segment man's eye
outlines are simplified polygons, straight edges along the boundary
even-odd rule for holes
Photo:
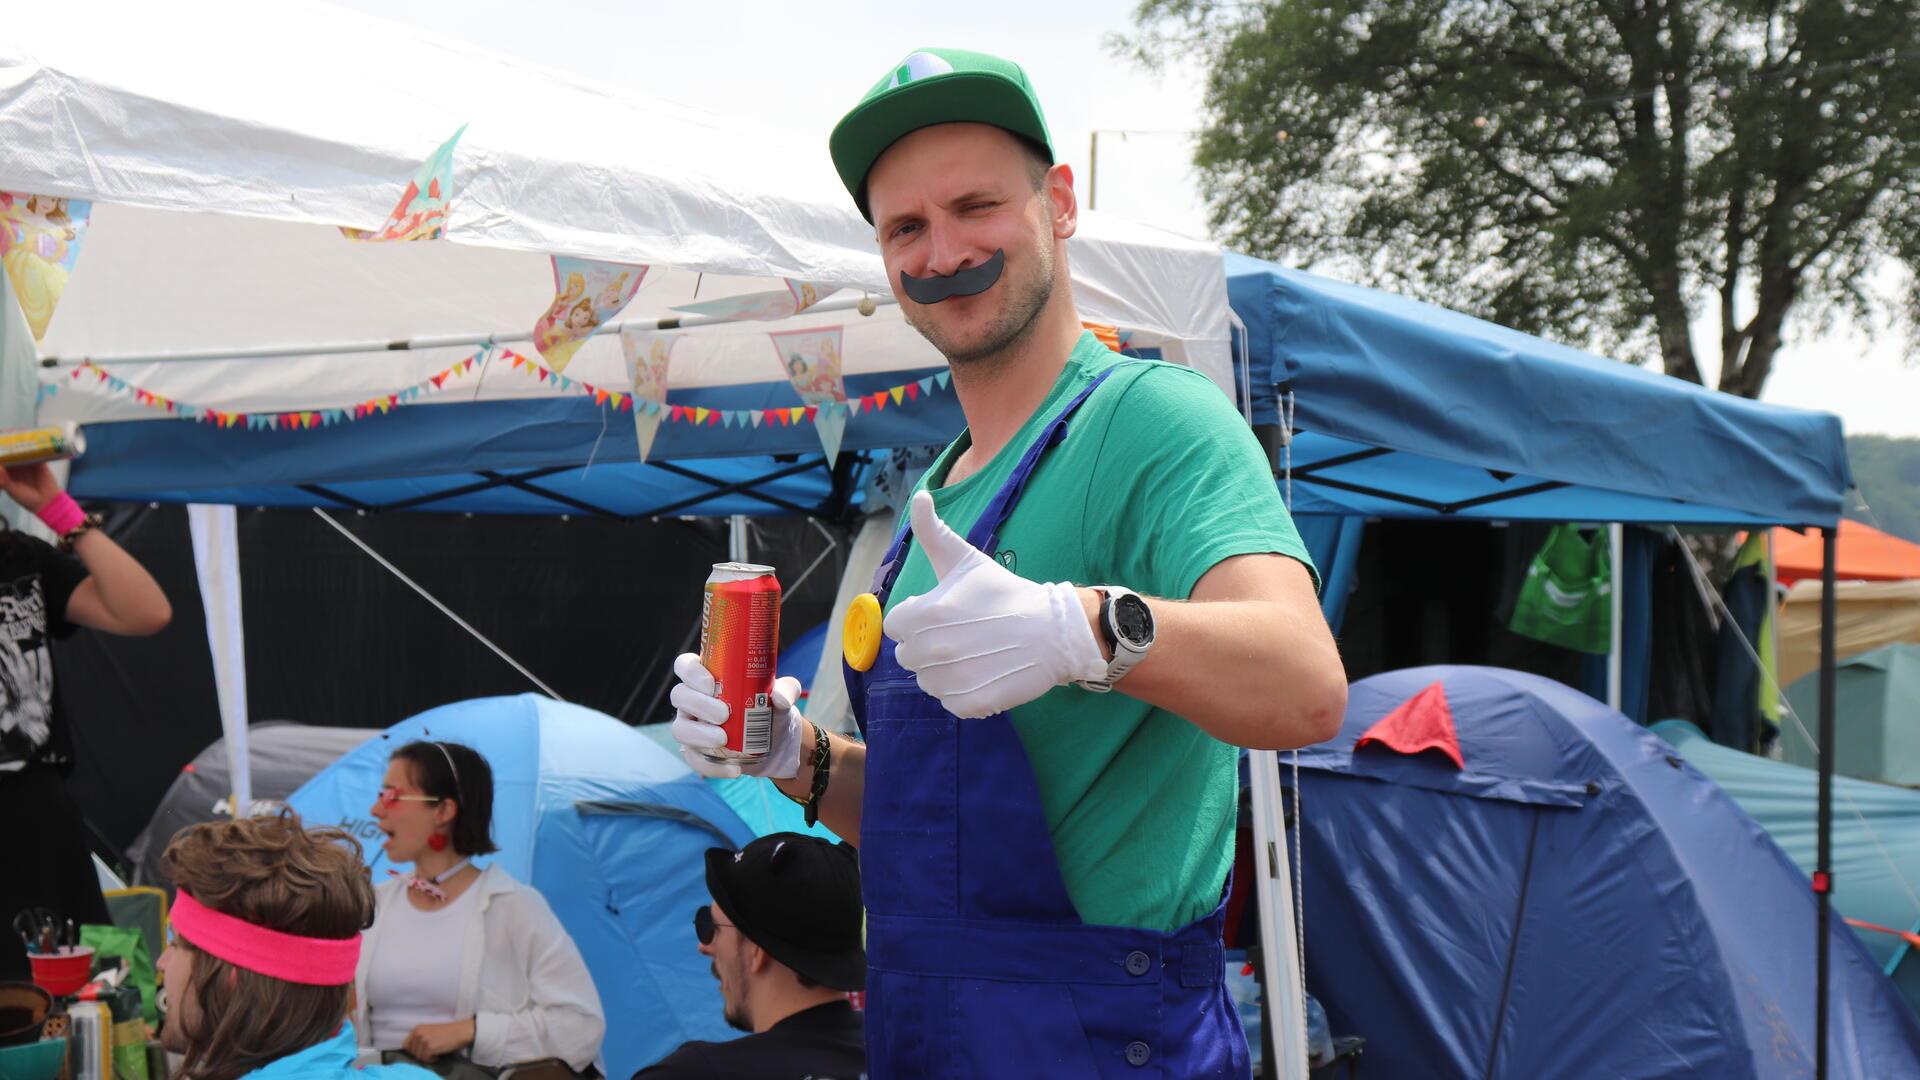
[[[917,224],[908,223],[897,227],[892,234],[892,238],[896,240],[901,239],[910,234],[918,228]]]

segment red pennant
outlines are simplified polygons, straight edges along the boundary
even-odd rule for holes
[[[1451,711],[1442,682],[1436,681],[1402,704],[1368,729],[1355,743],[1355,752],[1368,745],[1379,745],[1409,756],[1431,750],[1438,750],[1449,758],[1457,769],[1464,769],[1464,763]]]
[[[916,400],[919,392],[918,383],[908,383],[905,387],[906,396],[911,400]]]
[[[443,372],[432,377],[430,380],[437,390],[442,387],[447,374]]]
[[[814,406],[810,406],[806,408],[805,418],[807,422],[815,422],[817,417],[818,409]]]
[[[706,422],[708,426],[718,426],[721,422],[721,410],[715,409],[710,412]]]

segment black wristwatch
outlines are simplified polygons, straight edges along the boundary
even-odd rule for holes
[[[1098,680],[1079,681],[1081,688],[1097,693],[1109,692],[1118,681],[1147,654],[1155,640],[1155,626],[1151,608],[1141,596],[1123,587],[1107,585],[1094,587],[1101,597],[1098,621],[1101,633],[1113,655],[1105,676]]]

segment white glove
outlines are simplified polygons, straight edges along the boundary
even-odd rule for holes
[[[694,652],[678,655],[673,670],[679,681],[672,689],[669,698],[677,710],[671,731],[687,764],[699,775],[710,777],[733,777],[747,775],[784,779],[796,776],[800,756],[799,715],[792,706],[801,694],[801,683],[794,677],[777,678],[771,686],[770,699],[772,711],[769,751],[757,761],[714,760],[708,753],[724,746],[727,738],[722,726],[728,717],[728,705],[714,695],[715,681]]]
[[[923,490],[914,496],[909,514],[914,538],[927,555],[939,583],[930,591],[899,603],[884,619],[884,632],[897,643],[895,657],[902,667],[914,672],[920,687],[956,716],[974,718],[989,716],[1036,699],[1052,688],[1074,681],[1104,678],[1108,668],[1074,585],[1066,583],[1038,583],[1021,578],[953,532],[935,513],[932,496]]]

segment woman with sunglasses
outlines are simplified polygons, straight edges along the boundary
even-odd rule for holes
[[[387,837],[383,849],[391,863],[412,865],[411,874],[394,873],[376,888],[376,917],[358,963],[355,1026],[365,1044],[388,1053],[389,1061],[404,1055],[448,1077],[489,1075],[506,1066],[555,1058],[577,1073],[586,1070],[597,1058],[606,1025],[599,997],[575,944],[538,891],[513,879],[498,864],[478,869],[470,860],[497,851],[490,836],[493,776],[485,757],[457,742],[415,741],[394,752],[371,813]]]

